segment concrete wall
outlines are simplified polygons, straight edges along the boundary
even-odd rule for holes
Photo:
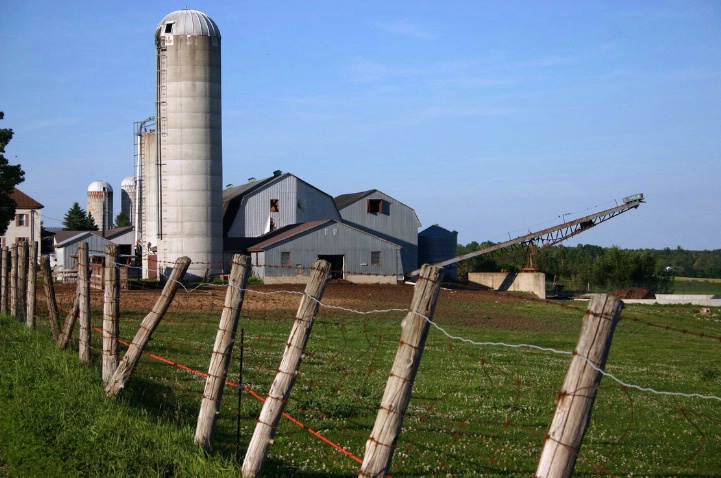
[[[542,299],[546,299],[545,278],[545,274],[540,272],[523,272],[519,273],[499,272],[477,272],[475,273],[468,273],[468,280],[469,284],[481,286],[500,291],[511,291],[530,292],[535,294]]]

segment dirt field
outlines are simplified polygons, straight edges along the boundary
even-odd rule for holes
[[[460,325],[477,322],[479,314],[478,307],[470,310],[462,304],[470,302],[477,304],[485,303],[494,304],[493,313],[483,314],[484,327],[519,330],[534,330],[539,326],[533,321],[513,314],[513,307],[503,308],[498,305],[520,305],[531,302],[540,303],[546,302],[528,294],[471,289],[442,288],[436,309],[436,316],[451,317],[453,323]],[[415,288],[411,285],[361,285],[332,281],[326,288],[322,301],[324,305],[363,311],[394,309],[406,309],[410,307]],[[242,308],[247,311],[258,310],[296,310],[305,286],[299,285],[250,285]],[[197,289],[179,289],[173,302],[173,309],[191,312],[218,311],[223,309],[227,286],[205,286]],[[120,310],[151,311],[162,291],[150,290],[121,290]],[[68,284],[56,286],[57,300],[67,309],[70,305],[75,285]],[[91,295],[94,306],[100,306],[103,300],[102,291],[93,291]],[[42,291],[38,300],[46,303]],[[279,291],[295,293],[273,293]]]

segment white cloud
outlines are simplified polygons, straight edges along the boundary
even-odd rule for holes
[[[401,19],[393,22],[375,22],[374,26],[382,31],[393,34],[398,35],[422,39],[433,39],[437,36],[417,24],[412,23],[405,19]]]

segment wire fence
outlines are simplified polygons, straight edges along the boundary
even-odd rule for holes
[[[554,302],[488,291],[451,289],[441,290],[400,437],[394,448],[392,476],[472,476],[533,475],[553,416],[560,386],[577,342],[586,306],[584,302]],[[575,467],[575,476],[721,476],[721,320],[718,309],[702,315],[694,306],[659,307],[631,305],[624,309],[596,395],[594,409]],[[380,286],[331,282],[325,291],[294,387],[267,458],[266,471],[270,476],[288,476],[300,473],[337,476],[357,475],[401,336],[401,324],[413,300],[414,288],[407,285]],[[186,425],[196,420],[228,284],[182,284],[123,392],[129,402],[167,420]],[[212,445],[213,453],[243,456],[269,388],[275,379],[303,291],[303,285],[255,285],[246,286],[238,333],[244,345],[234,347],[228,381]],[[150,283],[139,282],[120,292],[120,340],[127,345],[162,292]],[[103,352],[101,337],[103,290],[91,290],[91,357],[98,362]],[[66,312],[72,308],[76,284],[56,284],[56,300]],[[38,327],[48,330],[44,298],[38,297]]]

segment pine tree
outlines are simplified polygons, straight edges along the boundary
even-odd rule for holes
[[[126,211],[122,211],[116,216],[115,223],[115,227],[121,227],[130,226],[131,224],[130,218],[128,216],[125,212]]]
[[[65,215],[63,223],[63,230],[78,230],[82,231],[87,230],[99,230],[92,216],[79,206],[79,203],[75,202]]]

